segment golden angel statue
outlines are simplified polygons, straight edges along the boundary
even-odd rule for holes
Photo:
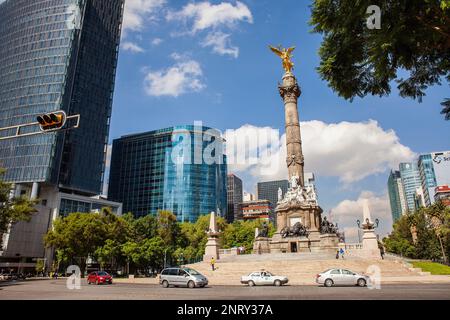
[[[293,56],[292,53],[295,49],[295,47],[291,47],[287,49],[285,49],[280,46],[278,48],[272,47],[274,46],[269,46],[270,49],[281,58],[283,63],[283,67],[286,72],[286,73],[290,73],[294,67],[294,63],[291,60]]]

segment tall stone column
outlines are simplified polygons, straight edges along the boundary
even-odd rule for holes
[[[298,184],[302,187],[304,187],[304,158],[302,150],[302,146],[298,108],[298,99],[302,93],[294,75],[290,72],[286,72],[283,77],[283,81],[279,88],[280,94],[283,99],[285,107],[285,124],[286,134],[287,156],[287,165],[290,179],[295,176],[299,178]]]

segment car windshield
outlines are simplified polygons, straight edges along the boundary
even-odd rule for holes
[[[109,274],[105,272],[98,272],[98,275],[101,276],[106,276]]]
[[[193,276],[200,275],[201,275],[200,273],[193,269],[189,268],[184,268],[186,269],[182,269],[191,275]]]
[[[265,275],[269,277],[273,276],[273,274],[269,272],[265,272]]]

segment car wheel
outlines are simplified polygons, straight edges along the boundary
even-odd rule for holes
[[[274,285],[278,287],[282,285],[280,280],[276,280],[274,283]]]
[[[326,279],[324,283],[324,286],[327,287],[332,287],[334,283],[331,279]]]
[[[255,283],[253,281],[249,281],[248,284],[249,287],[251,287],[255,286]]]
[[[195,283],[193,281],[189,281],[188,284],[188,288],[192,289],[195,288]]]
[[[366,280],[361,278],[362,279],[358,279],[357,284],[359,287],[365,287],[366,285]]]
[[[164,280],[162,283],[163,288],[168,288],[169,286],[169,285],[168,281]]]

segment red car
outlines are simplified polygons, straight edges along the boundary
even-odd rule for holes
[[[87,283],[89,284],[94,283],[98,285],[108,283],[108,284],[112,284],[112,276],[107,273],[108,272],[101,271],[97,271],[89,274],[87,278]]]

